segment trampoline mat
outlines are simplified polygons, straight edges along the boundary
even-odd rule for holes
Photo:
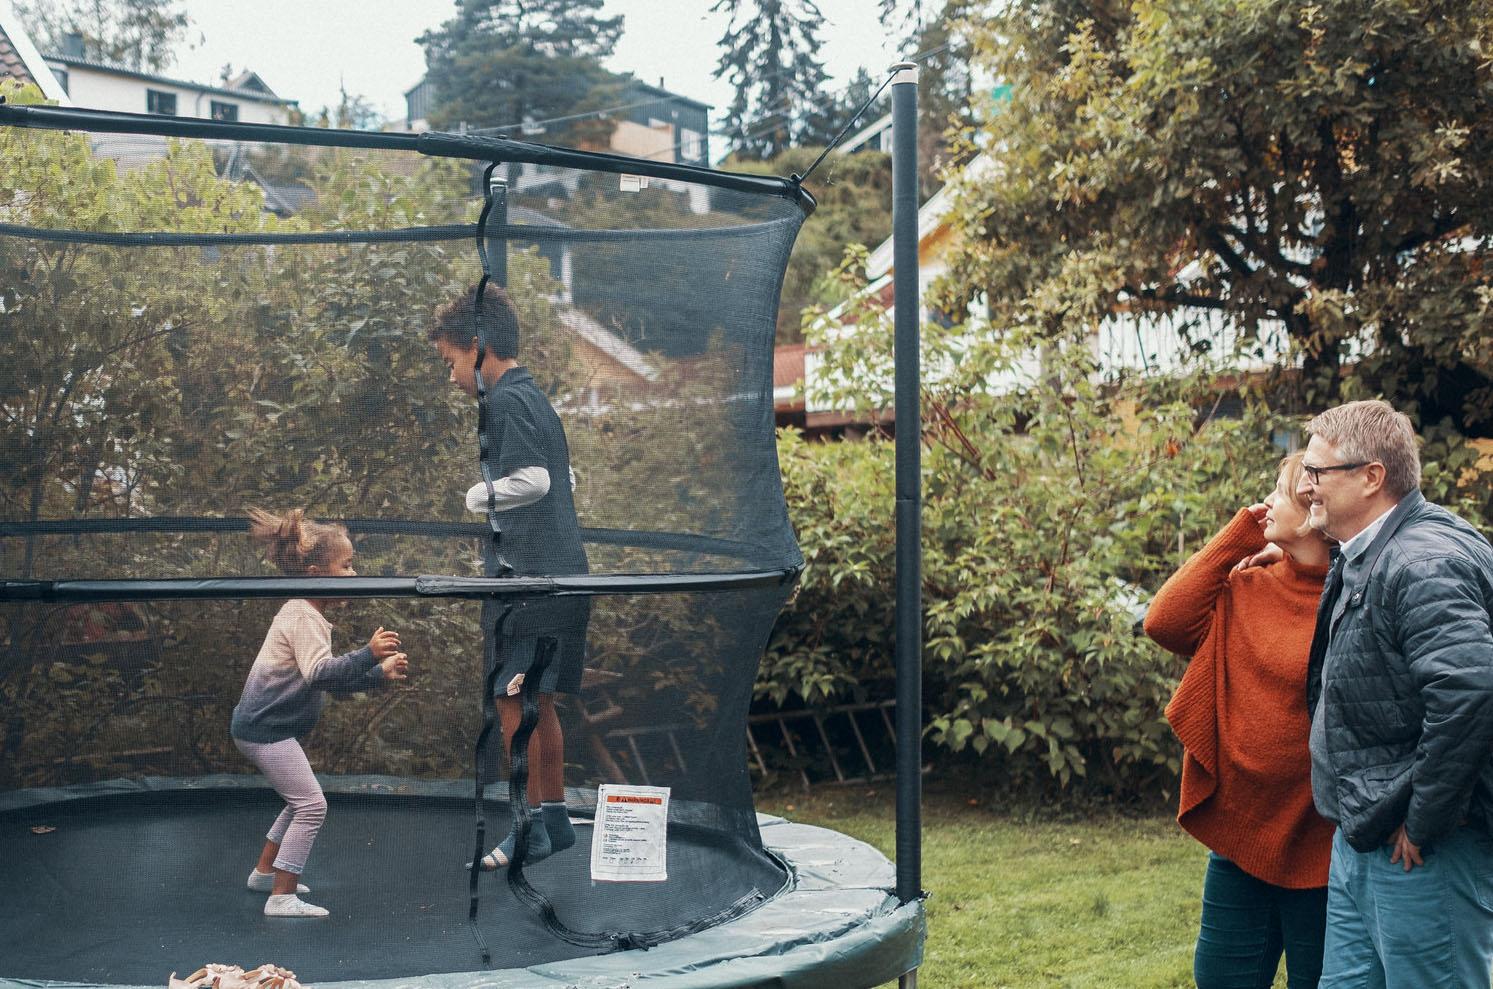
[[[160,986],[172,970],[183,976],[210,961],[248,966],[271,963],[294,969],[302,983],[403,977],[483,969],[470,924],[467,874],[475,823],[472,803],[443,798],[328,793],[329,813],[302,879],[313,891],[304,898],[332,911],[325,919],[268,919],[261,914],[265,898],[244,884],[280,803],[271,791],[158,792],[69,801],[0,813],[0,965],[0,978]],[[732,838],[695,828],[671,826],[667,883],[593,883],[589,877],[591,826],[577,827],[577,845],[526,870],[531,882],[549,897],[562,921],[578,930],[661,930],[716,914],[757,890],[769,896],[783,886],[784,875],[767,856]],[[496,968],[518,968],[596,953],[559,940],[511,892],[502,872],[482,875],[480,925]],[[506,833],[509,822],[505,805],[487,810],[489,845]]]

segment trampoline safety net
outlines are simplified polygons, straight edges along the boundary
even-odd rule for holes
[[[210,961],[283,964],[309,983],[524,966],[665,941],[748,911],[783,887],[786,871],[762,847],[751,798],[743,731],[759,656],[802,561],[787,519],[773,437],[771,362],[778,289],[807,201],[795,183],[442,135],[350,148],[303,130],[286,139],[109,114],[48,117],[43,107],[0,106],[0,885],[0,978],[151,985]],[[328,807],[299,878],[331,916],[314,922],[274,919],[245,881],[284,802],[262,770],[285,737],[302,748]],[[345,525],[355,578],[324,556],[316,570],[278,567],[248,524],[250,508]],[[597,827],[602,785],[668,795],[664,854]],[[575,844],[515,868],[473,874],[466,863],[504,838],[517,818]],[[246,684],[289,671],[326,689],[323,709],[253,706]],[[397,631],[410,677],[381,681],[365,648],[377,628]],[[467,386],[428,334],[454,322],[482,362]],[[331,628],[330,658],[313,654],[317,607]],[[503,501],[515,470],[539,501]],[[660,870],[643,881],[607,873],[647,862]],[[532,778],[527,802],[510,800],[513,773]],[[520,714],[500,718],[493,693]]]

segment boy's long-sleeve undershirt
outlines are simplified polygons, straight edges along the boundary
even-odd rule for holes
[[[493,482],[494,510],[503,511],[526,506],[539,501],[548,493],[550,486],[549,472],[545,467],[519,467],[509,474]],[[465,501],[468,510],[475,513],[484,513],[489,510],[487,483],[481,482],[471,487],[466,494]],[[570,486],[573,492],[577,484],[573,468],[569,473]]]

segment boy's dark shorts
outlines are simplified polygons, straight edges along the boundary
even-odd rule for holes
[[[509,609],[494,601],[485,601],[482,614],[484,645],[484,677],[499,665],[501,670],[494,684],[493,697],[504,696],[508,684],[515,675],[528,672],[533,665],[540,641],[546,638],[555,640],[556,648],[538,688],[543,693],[579,693],[585,662],[586,644],[591,602],[587,596],[528,601]],[[501,634],[496,633],[501,618]]]
[[[531,635],[498,637],[490,634],[485,636],[485,674],[501,663],[501,668],[493,687],[493,697],[505,697],[507,686],[513,677],[521,673],[527,674],[533,664],[542,637]],[[556,642],[556,647],[537,689],[543,693],[579,693],[585,658],[585,635],[583,631],[568,630],[550,635]]]

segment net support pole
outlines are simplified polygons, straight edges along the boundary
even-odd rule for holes
[[[895,613],[895,650],[897,709],[896,881],[898,899],[905,904],[921,897],[921,740],[922,736],[921,643],[921,470],[917,133],[917,64],[905,61],[892,67],[896,73],[891,86],[893,134],[893,243],[894,287],[896,602]],[[903,977],[903,986],[916,985],[916,971]]]
[[[495,174],[489,181],[492,206],[490,225],[506,230],[508,224],[508,184],[505,178],[500,178]],[[508,253],[506,236],[492,241],[489,250],[489,262],[492,280],[507,291],[508,287]]]

